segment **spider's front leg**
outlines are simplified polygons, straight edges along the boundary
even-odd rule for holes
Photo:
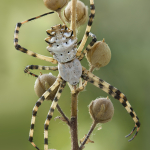
[[[120,103],[124,106],[127,111],[131,116],[133,120],[135,123],[135,125],[133,129],[130,134],[125,137],[127,137],[131,135],[136,128],[137,128],[137,130],[133,137],[128,141],[130,141],[134,139],[138,132],[140,128],[140,124],[139,119],[131,106],[127,99],[125,95],[116,88],[110,85],[110,84],[99,78],[87,70],[83,67],[82,68],[83,70],[82,75],[81,77],[85,80],[91,83],[97,87],[101,89],[105,92],[109,94],[116,99],[120,101]]]
[[[22,25],[30,21],[37,19],[46,15],[54,13],[55,12],[50,12],[46,13],[42,15],[32,18],[22,22],[17,23],[15,30],[14,37],[14,45],[16,49],[31,56],[38,58],[42,60],[44,60],[50,62],[54,64],[57,64],[57,60],[54,59],[54,58],[41,55],[33,52],[23,47],[18,44],[18,36],[20,28]]]
[[[66,84],[66,81],[63,80],[62,83],[61,82],[58,90],[54,98],[49,111],[44,125],[44,150],[48,150],[48,129],[50,121],[53,115],[55,109],[57,105],[59,99],[64,88]]]
[[[61,77],[58,75],[57,79],[51,87],[39,98],[35,105],[33,109],[32,115],[31,124],[29,135],[29,140],[34,147],[38,150],[40,149],[34,144],[33,139],[34,126],[35,122],[36,115],[39,107],[43,102],[45,99],[46,101],[46,99],[51,93],[53,91],[59,86],[61,81],[62,81]]]
[[[78,49],[76,55],[78,58],[80,56],[86,42],[88,38],[90,30],[91,30],[91,28],[95,14],[95,11],[94,0],[90,0],[90,9],[91,13],[89,17],[88,23],[86,28],[84,36]]]
[[[29,71],[29,69],[35,70],[33,69],[40,70],[51,70],[55,71],[58,70],[58,66],[47,66],[33,65],[29,65],[25,67],[24,72],[36,77],[37,77],[39,76]]]
[[[90,32],[89,31],[89,36],[92,37],[92,41],[90,43],[86,48],[81,54],[78,59],[81,61],[84,57],[87,52],[88,51],[89,51],[96,42],[97,40],[96,36]]]

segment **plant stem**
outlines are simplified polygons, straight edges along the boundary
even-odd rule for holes
[[[71,10],[71,28],[73,31],[74,36],[76,37],[76,8],[77,0],[72,0],[71,3],[72,3]]]
[[[79,150],[82,150],[83,148],[83,147],[91,134],[96,126],[96,122],[94,121],[86,137],[80,146]]]
[[[95,67],[92,65],[91,64],[89,71],[92,72],[94,71]]]
[[[57,11],[58,15],[61,20],[63,23],[64,25],[65,23],[65,22],[63,18],[61,13],[61,9],[60,9],[58,10]]]
[[[72,146],[71,150],[78,150],[79,149],[78,140],[77,124],[77,100],[79,92],[75,92],[77,93],[72,94],[71,98],[72,102],[71,107],[71,118],[70,125],[71,139],[71,148]]]
[[[57,107],[56,105],[57,109],[66,121],[69,126],[70,126],[70,122],[66,115],[65,115],[59,105],[57,103]]]

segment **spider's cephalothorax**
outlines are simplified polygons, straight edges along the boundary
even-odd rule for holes
[[[58,62],[58,67],[59,73],[64,80],[68,82],[72,85],[76,85],[78,83],[82,73],[82,67],[80,61],[76,58],[77,48],[77,38],[73,36],[73,31],[69,29],[66,25],[61,25],[61,24],[51,27],[51,29],[46,31],[49,37],[44,40],[50,45],[47,48],[47,49],[53,56]]]
[[[71,61],[76,57],[77,47],[77,39],[78,38],[74,37],[73,32],[72,30],[68,29],[66,25],[60,25],[62,24],[51,27],[51,30],[47,30],[48,38],[45,39],[45,41],[50,45],[47,48],[47,49],[53,56],[58,62],[63,63]]]

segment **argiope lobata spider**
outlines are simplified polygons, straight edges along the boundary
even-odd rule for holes
[[[37,19],[46,15],[54,13],[55,12],[50,12],[30,19],[22,22],[17,23],[15,30],[14,39],[14,44],[16,49],[31,56],[50,62],[54,64],[58,64],[59,65],[54,67],[48,66],[44,66],[32,65],[25,67],[25,73],[27,73],[37,77],[37,76],[29,71],[29,69],[50,70],[58,70],[59,72],[56,80],[52,86],[39,98],[34,107],[33,110],[29,135],[29,140],[34,147],[39,150],[39,148],[34,144],[33,140],[33,136],[35,120],[37,112],[39,107],[43,102],[51,93],[53,91],[57,88],[59,88],[54,98],[47,116],[44,126],[44,150],[48,150],[48,127],[59,99],[67,81],[73,86],[79,83],[80,78],[91,83],[104,91],[109,94],[116,99],[120,101],[120,102],[125,108],[132,118],[135,123],[134,127],[130,134],[125,137],[129,137],[137,127],[137,130],[133,137],[129,141],[133,140],[137,134],[140,128],[140,123],[138,118],[136,114],[133,110],[125,95],[117,89],[108,83],[101,79],[96,76],[82,66],[80,62],[83,58],[87,51],[89,51],[94,44],[97,40],[95,35],[93,35],[90,31],[94,19],[95,11],[94,0],[90,0],[90,9],[91,15],[90,13],[88,24],[83,38],[78,48],[77,47],[77,39],[74,35],[72,30],[71,30],[65,25],[58,25],[51,27],[51,29],[46,31],[49,37],[44,40],[50,45],[46,48],[53,56],[54,58],[41,55],[33,52],[23,47],[18,44],[18,36],[20,27],[24,24],[30,21]],[[89,44],[84,51],[82,51],[87,40],[88,36],[92,37],[92,41]]]

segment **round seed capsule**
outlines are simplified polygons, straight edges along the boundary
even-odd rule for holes
[[[86,7],[84,3],[78,0],[77,3],[76,7],[76,11],[77,15],[76,16],[76,20],[77,26],[79,26],[85,23],[88,19],[88,9],[87,5]],[[65,20],[69,23],[71,22],[71,2],[72,4],[71,0],[66,7],[64,11],[64,16]]]
[[[34,87],[35,92],[38,97],[41,97],[48,88],[52,85],[53,85],[54,81],[55,83],[56,77],[51,74],[41,74],[43,75],[38,75],[40,76],[36,79]],[[47,98],[47,100],[53,100],[56,93],[58,89],[57,87],[52,93],[51,91],[51,93]]]
[[[66,5],[67,5],[67,4],[69,0],[43,0],[45,5],[48,9],[50,9],[54,11],[58,11],[56,10],[61,9]]]
[[[104,67],[105,66],[110,62],[111,56],[111,52],[109,46],[105,43],[104,39],[101,41],[97,41],[87,53],[86,55],[87,59],[91,66],[95,67],[96,68]]]
[[[110,99],[106,98],[99,98],[95,100],[90,103],[89,108],[89,112],[92,118],[95,122],[96,123],[105,123],[111,120],[113,116],[114,112],[114,108],[112,102],[111,103]]]

